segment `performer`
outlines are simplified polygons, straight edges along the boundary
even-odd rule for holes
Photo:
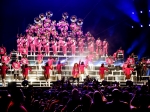
[[[6,73],[9,68],[4,62],[1,67],[0,65],[1,76],[2,80],[2,86],[5,87],[6,85],[5,86],[5,81]]]
[[[132,72],[135,70],[129,66],[131,65],[127,65],[127,68],[125,68],[124,73],[126,77],[126,80],[130,80]]]
[[[113,65],[113,60],[111,56],[107,57],[105,61],[107,62],[105,63],[109,66],[107,67],[111,67],[112,63]]]
[[[124,59],[124,49],[123,51],[121,46],[118,51],[117,49],[116,55],[117,59]]]
[[[85,66],[84,71],[85,69],[85,75],[89,75],[88,72],[89,62],[88,55],[85,59],[85,63],[84,61]]]
[[[71,49],[73,57],[74,55],[75,57],[76,49],[76,42],[74,38],[72,41]]]
[[[49,46],[50,44],[48,39],[47,39],[45,44],[44,47],[46,55],[49,56],[50,55],[49,50]]]
[[[105,38],[102,44],[103,44],[103,56],[108,56],[108,42],[106,40]]]
[[[49,57],[48,62],[47,62],[50,67],[53,67],[53,63],[57,60],[53,59],[55,58]],[[51,76],[53,72],[52,71],[52,70],[50,71],[51,73],[50,72]],[[56,59],[57,59],[57,58],[56,57]]]
[[[80,39],[78,44],[78,48],[80,55],[83,54],[84,50],[84,43],[82,39]]]
[[[6,52],[2,57],[1,62],[6,64],[7,66],[9,64],[10,60],[10,56],[7,56]]]
[[[33,70],[29,67],[28,68],[28,64],[25,64],[25,65],[22,69],[23,76],[24,80],[27,80],[29,72],[29,71]]]
[[[90,53],[94,53],[94,42],[92,41],[91,40],[88,44],[88,49]]]
[[[35,46],[36,42],[35,37],[32,36],[30,40],[30,45],[31,55],[34,55],[32,54],[33,52],[35,56],[36,48]]]
[[[38,50],[38,52],[41,52],[42,45],[42,41],[39,37],[36,43],[36,46]]]
[[[128,63],[129,62],[124,62],[122,66],[123,73],[124,72],[125,72],[126,67],[127,69]]]
[[[81,77],[81,81],[84,81],[84,73],[86,72],[84,72],[86,65],[85,67],[84,62],[79,61],[79,72]]]
[[[43,60],[43,55],[40,51],[37,56],[37,59],[39,70],[43,69],[41,67],[41,64]]]
[[[73,84],[76,79],[78,84],[79,84],[79,67],[78,63],[75,63],[72,70],[73,80]]]
[[[55,76],[59,79],[57,80],[61,80],[62,68],[62,66],[64,66],[64,64],[62,64],[59,60],[58,63],[56,67],[57,72],[57,76]]]
[[[65,41],[62,47],[63,53],[65,57],[67,54],[67,43]]]
[[[95,68],[93,66],[94,54],[90,53],[88,56],[89,64],[90,69],[93,70]]]
[[[24,65],[29,64],[27,57],[27,56],[24,55],[21,59],[21,64]]]
[[[54,41],[52,47],[54,56],[58,55],[57,54],[57,41]]]
[[[96,41],[96,51],[97,55],[103,56],[101,55],[103,55],[102,42],[99,37]]]
[[[104,80],[105,75],[105,71],[108,71],[108,69],[104,67],[104,64],[101,64],[101,68],[100,66],[99,71],[100,79],[101,81]]]
[[[19,60],[16,60],[16,61],[12,63],[12,67],[14,70],[14,79],[15,81],[19,80],[19,71],[21,68]]]
[[[6,52],[6,48],[2,45],[0,48],[0,58],[2,58],[2,57]]]
[[[50,86],[50,74],[51,76],[50,72],[53,68],[53,67],[48,65],[48,63],[46,63],[46,65],[44,67],[44,76],[46,80],[46,86],[48,82],[48,86]]]

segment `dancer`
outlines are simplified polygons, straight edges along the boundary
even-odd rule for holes
[[[37,56],[37,59],[39,70],[43,69],[41,67],[41,64],[43,60],[43,55],[40,51]]]
[[[81,81],[84,81],[84,79],[85,75],[84,77],[85,72],[84,72],[86,65],[85,67],[84,62],[79,61],[79,72],[81,77]]]
[[[30,39],[30,45],[31,55],[35,55],[36,49],[35,44],[36,46],[36,42],[35,37],[32,36]]]
[[[50,86],[50,74],[51,76],[50,72],[53,68],[53,67],[48,65],[48,63],[46,63],[46,65],[44,67],[44,76],[46,80],[46,85]],[[48,83],[48,84],[47,85],[47,83]]]
[[[52,47],[53,51],[53,55],[56,56],[57,54],[57,41],[55,41],[51,44],[53,44]]]
[[[38,52],[41,52],[42,45],[42,41],[39,37],[36,43],[36,46],[38,50]]]
[[[6,73],[9,68],[4,62],[1,67],[0,65],[1,76],[2,80],[2,86],[5,87],[6,86],[5,83]]]
[[[61,80],[62,68],[62,66],[64,66],[64,64],[62,64],[59,60],[58,63],[56,67],[57,72],[56,77],[59,79],[57,80]]]
[[[62,47],[63,52],[64,56],[67,56],[67,43],[65,41]]]
[[[22,69],[23,79],[26,80],[27,80],[29,72],[29,71],[33,70],[27,65],[29,64],[25,64],[24,68],[23,66]]]
[[[99,37],[96,41],[96,51],[97,55],[102,56],[103,54],[103,52],[102,49],[103,51],[102,46],[102,42]]]
[[[107,58],[108,54],[108,45],[109,45],[107,41],[106,40],[105,38],[102,44],[103,44],[103,56],[106,56]]]
[[[7,66],[9,64],[10,60],[10,56],[7,56],[6,52],[2,57],[1,62],[6,64]]]
[[[127,65],[127,68],[125,68],[124,73],[126,77],[126,80],[130,80],[132,72],[135,70],[129,66],[131,65]]]
[[[101,68],[100,66],[99,71],[100,79],[101,81],[104,80],[105,75],[105,71],[109,71],[108,70],[105,66],[104,68],[104,64],[101,64]]]
[[[88,48],[89,52],[93,54],[94,52],[94,42],[91,40],[88,44]]]
[[[129,56],[127,59],[127,63],[131,65],[132,66],[136,65],[135,64],[135,61],[133,57]]]
[[[21,68],[19,60],[17,59],[16,61],[12,63],[12,67],[14,70],[14,79],[15,81],[19,80],[19,71]]]
[[[78,63],[75,63],[72,70],[73,80],[73,84],[76,79],[78,84],[79,84],[79,67]]]
[[[47,39],[45,44],[44,47],[46,55],[47,56],[51,55],[50,54],[49,51],[49,47],[50,43],[48,39]]]
[[[29,64],[28,60],[26,55],[22,55],[24,56],[22,57],[20,62],[21,62],[22,65]]]
[[[107,67],[111,67],[112,63],[113,65],[113,60],[111,56],[107,57],[105,61],[107,62],[105,63],[109,66]]]
[[[2,57],[6,52],[6,48],[2,45],[0,48],[0,53],[1,59]]]
[[[50,56],[47,62],[50,67],[53,67],[53,63],[55,62],[57,58],[55,59],[51,57]],[[52,76],[53,71],[51,69],[50,73]]]

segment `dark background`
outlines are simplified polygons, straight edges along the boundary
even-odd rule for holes
[[[109,43],[109,54],[113,54],[121,45],[125,51],[126,57],[133,52],[141,58],[143,56],[150,56],[150,44],[149,46],[150,38],[150,11],[149,13],[150,7],[150,0],[0,0],[0,45],[3,44],[7,49],[8,54],[11,50],[16,49],[16,37],[17,33],[23,33],[28,25],[33,23],[33,19],[41,13],[44,13],[49,10],[53,12],[53,16],[52,19],[58,21],[62,18],[62,13],[67,11],[69,15],[75,15],[79,18],[84,19],[83,30],[85,34],[88,30],[92,33],[95,38],[99,37],[103,40],[105,37]],[[68,19],[69,23],[71,21]],[[139,12],[142,11],[142,13]],[[134,12],[134,14],[131,13]],[[140,26],[143,25],[143,27]]]

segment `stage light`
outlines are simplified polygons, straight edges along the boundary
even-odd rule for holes
[[[131,27],[134,28],[134,26]]]
[[[150,10],[149,11],[150,13]]]
[[[143,11],[140,11],[140,13],[143,13]]]
[[[143,25],[140,26],[143,27]]]
[[[149,25],[150,27],[150,24]]]
[[[134,12],[131,13],[134,14]]]
[[[9,82],[11,82],[10,78],[8,81]]]

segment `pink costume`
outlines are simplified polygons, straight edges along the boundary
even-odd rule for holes
[[[111,57],[107,57],[109,58],[106,58],[106,61],[107,65],[112,65],[113,63],[113,59]]]
[[[82,54],[84,51],[84,43],[81,39],[78,44],[79,53]]]
[[[88,49],[90,53],[94,53],[94,42],[89,42],[88,45]]]
[[[53,59],[53,58],[49,58],[48,61],[48,65],[51,66],[54,64],[52,63],[56,61]]]
[[[87,68],[89,64],[89,60],[87,56],[84,63],[86,68]]]
[[[34,52],[35,54],[36,48],[35,49],[36,39],[33,37],[31,37],[30,40],[30,47],[31,53]]]
[[[73,77],[75,78],[79,77],[79,67],[77,66],[78,67],[73,67],[72,72]]]
[[[39,38],[36,43],[36,46],[38,50],[38,52],[41,52],[42,44],[42,42]]]
[[[94,56],[95,55],[92,54],[88,55],[88,58],[89,62],[92,62],[94,58]]]
[[[21,67],[19,62],[13,62],[12,67],[14,70],[19,70]]]
[[[75,55],[76,51],[76,41],[74,40],[73,39],[71,47],[72,53],[72,55]]]
[[[21,48],[21,54],[24,55],[28,55],[28,48],[29,47],[25,46]]]
[[[4,55],[6,52],[6,48],[4,47],[0,47],[0,55]]]
[[[53,42],[52,48],[53,50],[53,54],[56,55],[57,55],[57,42],[55,42],[57,41]]]
[[[79,65],[79,70],[81,74],[84,74],[84,68],[87,67],[83,64],[84,65]]]
[[[127,69],[128,63],[126,61],[124,64],[123,62],[122,70],[125,72],[126,67]]]
[[[130,65],[134,65],[135,63],[135,62],[134,58],[129,57],[127,60],[127,63]]]
[[[63,54],[66,55],[67,55],[67,43],[65,41],[64,44],[62,48],[63,50]]]
[[[102,42],[99,38],[97,41],[96,39],[96,53],[101,56],[103,55],[102,46]]]
[[[116,53],[116,58],[118,58],[120,54],[124,57],[124,50],[119,49]]]
[[[24,64],[29,64],[28,61],[28,59],[26,58],[22,58],[21,60],[21,64],[26,65]]]
[[[2,63],[9,64],[10,60],[10,57],[5,55],[6,56],[2,56],[2,61],[1,59]]]
[[[114,60],[116,61],[117,59],[117,53],[116,51],[113,55]]]
[[[61,74],[62,66],[64,66],[64,65],[60,63],[61,64],[57,64],[56,69],[58,72],[58,74]]]
[[[103,42],[103,55],[105,56],[106,55],[107,57],[108,53],[108,43],[105,39]]]
[[[44,46],[45,52],[47,54],[49,54],[49,45],[50,47],[49,43],[50,44],[48,40],[46,40],[46,42]]]
[[[42,54],[38,54],[37,56],[37,60],[40,61],[44,60],[43,59],[43,55]]]
[[[19,38],[17,40],[17,50],[20,54],[21,52],[21,48],[23,45],[22,40],[23,39]]]

